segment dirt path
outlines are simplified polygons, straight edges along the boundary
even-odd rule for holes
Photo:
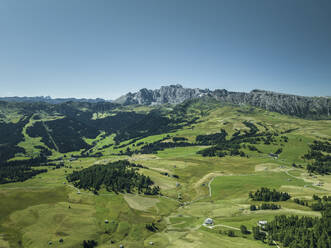
[[[208,184],[209,192],[209,197],[212,197],[212,193],[211,184],[215,178],[214,176],[209,182]]]
[[[303,180],[303,178],[298,177],[294,176],[289,173],[289,170],[285,170],[285,174],[286,174],[291,177],[296,179]]]
[[[240,229],[235,227],[225,225],[221,224],[217,224],[217,225],[208,226],[206,225],[202,225],[208,228],[212,229],[216,227],[225,227],[231,229],[237,230],[240,231]]]

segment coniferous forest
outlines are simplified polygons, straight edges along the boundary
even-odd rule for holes
[[[278,216],[266,226],[266,230],[271,239],[278,241],[282,243],[284,247],[297,248],[327,248],[331,247],[331,208],[329,208],[322,212],[322,217],[320,218],[314,217],[316,218],[304,216],[303,217],[295,216],[286,216],[284,215]]]
[[[153,195],[159,194],[159,186],[154,186],[154,183],[149,177],[142,174],[138,173],[138,169],[143,167],[137,164],[131,163],[126,160],[121,160],[116,162],[115,162],[104,165],[95,165],[80,171],[75,171],[71,174],[67,176],[67,180],[73,183],[76,187],[90,190],[96,192],[103,187],[108,191],[117,192],[125,192],[130,193],[134,191],[141,193]]]
[[[259,189],[255,192],[250,192],[249,195],[250,198],[256,201],[263,201],[268,202],[273,201],[271,202],[285,201],[291,198],[291,197],[288,193],[284,192],[279,192],[275,190],[276,189],[270,190],[269,188],[261,187],[263,188]]]
[[[329,174],[331,171],[331,155],[329,155],[331,152],[331,143],[327,141],[319,141],[315,140],[310,146],[310,149],[308,153],[304,155],[304,158],[312,161],[311,163],[307,165],[307,169],[310,173],[315,172],[321,174]]]

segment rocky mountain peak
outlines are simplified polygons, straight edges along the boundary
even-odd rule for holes
[[[326,97],[308,97],[286,94],[263,90],[255,89],[248,93],[242,92],[231,92],[224,89],[219,89],[212,91],[208,89],[203,90],[198,88],[185,88],[179,84],[174,85],[163,86],[159,89],[151,90],[144,88],[135,93],[129,93],[115,100],[114,102],[125,105],[138,104],[146,105],[165,104],[178,104],[188,100],[205,96],[211,97],[219,101],[231,104],[242,105],[242,104],[249,105],[284,114],[308,118],[330,118],[331,106],[331,99]]]

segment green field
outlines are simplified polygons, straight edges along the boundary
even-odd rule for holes
[[[322,195],[331,195],[331,176],[309,175],[304,168],[293,168],[292,163],[308,165],[302,156],[307,153],[310,143],[316,139],[331,139],[331,120],[312,121],[291,117],[258,109],[244,113],[239,111],[246,111],[246,107],[223,106],[219,105],[205,111],[197,123],[167,133],[148,136],[135,141],[129,140],[117,145],[130,144],[121,148],[114,148],[114,134],[105,136],[101,133],[94,139],[84,139],[89,144],[95,144],[90,154],[101,152],[102,157],[86,157],[71,161],[70,156],[79,152],[69,152],[63,155],[52,149],[52,158],[67,155],[63,159],[65,166],[57,169],[47,166],[48,172],[40,174],[26,181],[0,185],[0,248],[82,247],[83,240],[96,240],[99,247],[118,247],[122,244],[126,247],[189,247],[260,248],[269,246],[253,239],[252,235],[244,235],[235,230],[235,237],[230,237],[226,234],[229,228],[238,228],[244,223],[250,230],[260,220],[272,220],[275,215],[283,214],[292,215],[320,216],[320,213],[295,203],[293,199],[279,203],[282,208],[278,210],[262,210],[253,212],[248,209],[252,201],[248,196],[249,192],[263,187],[267,187],[290,193],[294,197],[310,200],[313,194]],[[278,139],[270,145],[260,144],[256,146],[262,153],[243,148],[248,157],[230,156],[222,157],[202,157],[198,152],[208,146],[179,147],[165,149],[155,154],[135,154],[131,156],[114,155],[128,148],[135,150],[140,142],[151,143],[162,139],[168,135],[187,138],[189,142],[194,142],[197,135],[216,133],[223,127],[230,136],[238,130],[244,131],[248,128],[241,123],[247,119],[263,130],[267,129],[276,132],[283,132],[290,129],[296,129],[286,135],[289,141],[285,143]],[[77,189],[66,181],[66,176],[73,171],[86,168],[96,163],[102,164],[120,159],[126,159],[145,166],[138,171],[151,178],[161,189],[162,195],[156,196],[138,195],[136,191],[131,194],[109,192],[102,188],[97,196],[89,191],[81,190],[77,194]],[[24,130],[25,140],[18,145],[32,155],[40,151],[34,146],[43,145],[40,138],[30,138]],[[207,217],[214,218],[216,227],[212,229],[201,226]],[[278,159],[271,158],[268,154],[276,151],[280,146],[283,150]],[[158,230],[154,233],[146,228],[146,224],[155,223]],[[112,113],[94,113],[93,118],[105,118]],[[146,107],[137,107],[136,112],[147,112],[152,109]],[[17,159],[23,159],[23,154],[17,154]],[[323,182],[322,186],[313,186],[317,182]],[[13,114],[12,121],[17,120],[17,116]],[[192,113],[199,108],[192,106]],[[34,125],[31,119],[27,125]],[[63,243],[58,242],[63,238]]]

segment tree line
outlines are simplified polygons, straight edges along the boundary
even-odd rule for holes
[[[251,211],[264,210],[276,210],[281,208],[281,206],[279,205],[273,204],[263,203],[259,206],[260,205],[256,205],[254,204],[250,205],[250,209]]]
[[[286,192],[279,192],[274,189],[272,190],[268,189],[270,188],[263,187],[262,188],[257,190],[257,191],[249,193],[249,197],[255,201],[263,201],[268,202],[273,201],[271,202],[285,201],[291,198],[291,196]]]

